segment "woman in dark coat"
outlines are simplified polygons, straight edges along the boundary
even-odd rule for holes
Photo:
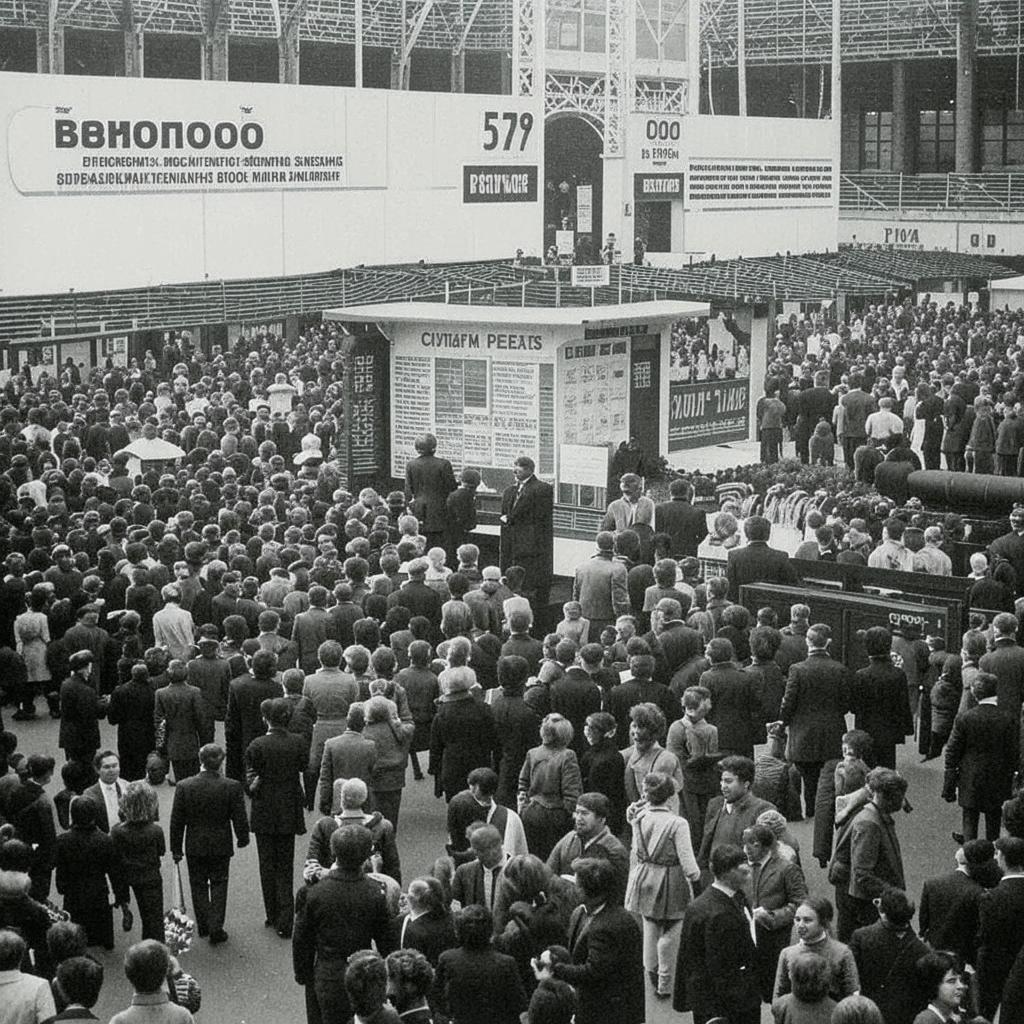
[[[116,687],[111,695],[108,716],[109,723],[118,726],[117,739],[118,754],[121,765],[121,777],[128,781],[145,778],[147,757],[155,748],[154,723],[154,692],[151,686],[148,669],[142,663],[131,666],[131,675],[129,681]]]
[[[116,901],[119,905],[126,904],[128,897],[113,839],[96,827],[96,804],[88,798],[77,797],[71,801],[70,810],[71,829],[57,837],[55,861],[57,891],[64,896],[63,907],[72,920],[85,928],[89,945],[100,945],[110,951],[114,946],[113,918],[108,885],[114,889]]]
[[[602,793],[609,801],[609,813],[606,823],[614,836],[621,836],[625,827],[625,810],[627,804],[624,775],[625,763],[615,738],[617,726],[614,716],[607,712],[595,712],[586,719],[584,732],[590,748],[583,753],[580,764],[582,777],[582,791]]]
[[[113,826],[110,833],[121,867],[120,886],[124,895],[123,906],[127,906],[127,891],[129,887],[135,896],[141,920],[142,938],[163,942],[164,936],[161,862],[166,850],[166,842],[162,828],[157,822],[159,811],[158,799],[152,787],[143,780],[129,783],[121,800],[122,821]]]
[[[435,702],[440,692],[437,677],[429,668],[431,653],[430,645],[424,640],[413,640],[408,647],[409,666],[401,670],[396,677],[396,682],[405,690],[414,725],[410,756],[415,779],[422,779],[423,775],[416,754],[421,751],[429,751],[431,730],[436,708]],[[396,608],[391,611],[405,610]]]
[[[447,802],[466,787],[466,778],[472,769],[478,767],[490,767],[497,742],[492,711],[489,706],[476,700],[471,691],[476,679],[472,670],[464,666],[448,669],[445,674],[448,691],[440,700],[431,728],[429,772],[435,778],[435,796],[444,796]]]
[[[288,732],[292,711],[291,703],[285,697],[264,700],[259,707],[268,731],[266,735],[256,737],[245,751],[246,781],[252,800],[250,810],[250,829],[256,835],[261,885],[267,922],[275,927],[280,937],[291,937],[293,927],[294,907],[292,886],[295,836],[305,834],[302,777],[306,762],[302,737]]]

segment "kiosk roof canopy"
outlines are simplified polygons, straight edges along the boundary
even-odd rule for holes
[[[492,322],[509,318],[511,309],[515,309],[514,317],[521,322],[545,326],[567,326],[606,323],[632,323],[642,320],[668,320],[709,315],[709,304],[676,300],[660,300],[609,305],[578,307],[515,307],[488,305],[464,305],[439,302],[396,302],[343,307],[325,310],[323,314],[325,320],[393,322],[442,321],[449,323],[472,324]]]

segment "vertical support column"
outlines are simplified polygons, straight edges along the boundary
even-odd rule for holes
[[[451,59],[451,91],[454,93],[461,93],[465,91],[465,52],[460,48],[452,50]]]
[[[958,17],[957,30],[955,122],[956,137],[955,148],[955,171],[962,174],[973,173],[976,168],[977,139],[976,94],[978,0],[962,0]]]
[[[404,88],[402,80],[402,70],[401,53],[400,49],[396,48],[391,51],[390,72],[390,88],[394,90],[400,90]]]
[[[700,93],[701,75],[700,52],[700,0],[689,0],[687,31],[687,99],[685,113],[695,115],[700,113]]]
[[[64,74],[64,29],[62,25],[52,24],[46,29],[39,29],[36,34],[37,52],[37,73]]]
[[[354,87],[363,88],[363,21],[362,0],[355,0],[354,9],[355,16],[354,21]]]
[[[504,95],[511,95],[513,91],[513,66],[511,54],[502,53],[500,57],[501,63],[501,93]]]
[[[747,117],[747,89],[746,66],[745,0],[737,0],[737,78],[738,100],[738,116]]]
[[[144,35],[143,31],[134,27],[124,29],[124,56],[125,76],[140,78],[144,76]]]
[[[913,169],[910,153],[910,103],[908,77],[908,61],[899,60],[892,63],[892,171],[899,173],[911,173]]]
[[[204,0],[202,7],[202,21],[204,29],[202,44],[202,80],[224,81],[228,80],[228,33],[227,0]]]
[[[299,84],[300,52],[299,30],[302,19],[289,17],[285,21],[278,39],[279,57],[279,81],[283,84]]]

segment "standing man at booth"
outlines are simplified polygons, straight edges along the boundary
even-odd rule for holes
[[[446,504],[449,494],[456,490],[457,485],[452,466],[448,460],[436,457],[437,440],[433,434],[425,433],[415,440],[415,448],[419,455],[407,463],[405,478],[406,484],[406,497],[410,505],[410,510],[419,520],[420,530],[426,539],[426,549],[444,546],[447,519]]]
[[[543,615],[547,605],[553,567],[553,488],[536,477],[534,460],[527,456],[520,456],[515,461],[513,467],[516,482],[505,489],[502,496],[500,564],[503,571],[512,565],[520,565],[526,570],[526,593],[537,615]]]

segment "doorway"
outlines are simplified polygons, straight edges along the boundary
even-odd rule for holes
[[[599,130],[595,124],[579,115],[555,115],[546,123],[544,175],[545,185],[544,218],[544,249],[554,244],[556,231],[566,229],[576,230],[576,250],[579,262],[598,262],[602,239],[603,141]],[[592,186],[590,231],[579,230],[577,196],[579,186]]]

